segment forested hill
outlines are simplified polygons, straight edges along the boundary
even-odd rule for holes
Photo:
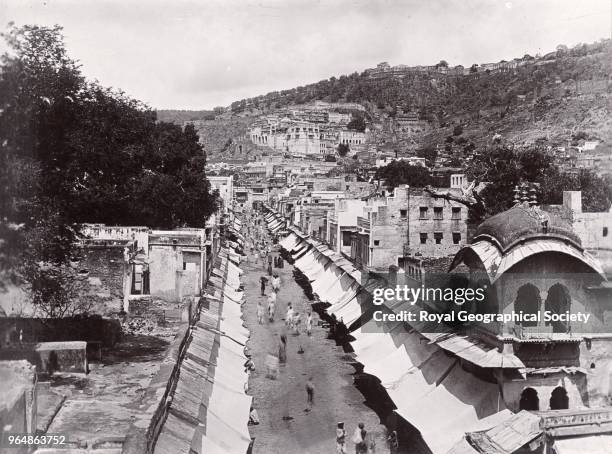
[[[217,114],[223,112],[225,108],[217,108],[214,110],[181,110],[163,109],[157,110],[157,119],[160,121],[169,122],[177,124],[182,124],[188,121],[209,120],[213,120]]]
[[[612,47],[609,39],[592,44],[581,44],[570,49],[560,44],[555,52],[535,57],[528,55],[509,61],[479,65],[466,68],[461,66],[451,67],[444,60],[434,66],[422,67],[390,66],[384,65],[359,73],[334,77],[311,84],[287,90],[271,92],[267,94],[234,102],[230,107],[235,114],[256,110],[261,112],[319,100],[333,102],[345,101],[361,103],[371,110],[384,110],[393,116],[397,109],[418,111],[423,119],[443,122],[446,117],[459,114],[477,115],[479,110],[493,108],[502,111],[527,101],[532,103],[559,93],[568,94],[600,93],[608,91],[612,72]]]

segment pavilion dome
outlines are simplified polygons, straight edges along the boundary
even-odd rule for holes
[[[530,206],[526,204],[520,204],[487,219],[478,226],[473,241],[488,240],[494,243],[504,252],[516,245],[526,241],[541,238],[557,239],[570,244],[578,249],[582,250],[582,243],[570,224],[559,215],[543,211],[536,206]]]

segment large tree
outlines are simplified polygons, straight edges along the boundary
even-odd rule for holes
[[[432,179],[427,168],[419,165],[414,165],[402,160],[396,160],[383,167],[378,169],[375,176],[376,179],[384,180],[388,188],[392,189],[400,185],[405,184],[414,187],[419,187],[424,188],[432,183]]]
[[[486,186],[479,194],[485,211],[481,210],[471,218],[478,222],[482,217],[495,214],[510,208],[513,203],[515,186],[523,182],[532,183],[538,187],[537,199],[541,204],[561,204],[563,191],[572,190],[581,190],[584,211],[600,212],[607,211],[612,203],[612,188],[609,179],[600,178],[591,171],[582,170],[575,174],[562,171],[554,164],[552,156],[545,151],[536,148],[522,149],[513,149],[503,146],[486,150],[477,155],[467,171],[468,179],[478,183],[487,182]]]
[[[193,126],[182,127],[157,121],[156,114],[143,104],[123,94],[89,82],[82,76],[77,62],[68,57],[60,27],[25,26],[20,28],[12,26],[3,36],[11,51],[1,57],[0,81],[0,284],[12,281],[24,284],[29,288],[34,303],[47,308],[41,312],[55,316],[65,315],[72,299],[70,262],[78,253],[75,243],[79,236],[78,224],[84,222],[137,225],[164,228],[183,226],[203,227],[207,218],[216,207],[216,194],[212,193],[204,172],[205,156]]]

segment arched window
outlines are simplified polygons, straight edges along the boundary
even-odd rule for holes
[[[562,387],[557,387],[552,391],[550,401],[550,409],[552,410],[569,409],[569,400],[566,389]]]
[[[516,298],[514,304],[514,308],[516,312],[522,311],[527,314],[539,314],[541,303],[540,290],[534,285],[529,283],[522,286],[518,289]],[[537,321],[524,321],[518,324],[526,327],[533,326],[537,326]]]
[[[519,410],[539,411],[539,399],[537,391],[535,389],[528,387],[522,391],[520,400],[519,405]]]
[[[568,289],[564,285],[557,283],[549,288],[547,297],[545,303],[545,310],[558,314],[570,311],[571,303],[571,297]],[[561,321],[550,321],[545,323],[553,325],[553,332],[564,333],[568,332],[570,328],[570,323]]]

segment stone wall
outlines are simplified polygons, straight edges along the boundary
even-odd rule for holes
[[[179,247],[165,246],[151,246],[149,252],[150,266],[150,295],[171,301],[178,301],[177,282],[177,273],[182,270],[182,262],[181,253]],[[177,267],[180,261],[181,268]]]
[[[156,297],[169,301],[179,301],[186,296],[196,296],[200,294],[202,286],[201,253],[197,252],[182,251],[180,247],[155,246],[150,249],[150,295]]]
[[[467,220],[468,212],[465,206],[456,202],[432,197],[428,194],[420,193],[418,194],[410,194],[407,215],[410,221],[409,225],[408,240],[411,255],[418,253],[423,257],[443,257],[456,254],[467,241]],[[421,241],[421,234],[427,234],[424,245]],[[422,208],[427,208],[426,215],[422,216]],[[458,234],[455,238],[452,234]]]
[[[580,344],[580,366],[589,372],[587,376],[586,375],[588,399],[587,405],[591,407],[604,406],[608,406],[612,405],[612,359],[609,354],[612,350],[612,337],[608,336],[598,337],[594,336]]]
[[[9,348],[0,349],[0,360],[4,361],[11,360],[25,360],[34,365],[37,373],[51,374],[55,372],[88,373],[87,348],[87,343],[80,341],[74,341],[72,342],[46,342],[35,344],[27,344],[27,343]]]
[[[97,245],[87,245],[82,248],[82,258],[79,264],[79,271],[83,279],[80,292],[80,298],[87,298],[86,305],[92,304],[91,310],[96,313],[104,314],[121,311],[124,306],[124,298],[129,295],[131,284],[131,270],[125,259],[124,254],[125,244],[111,245],[95,244]]]
[[[398,259],[403,257],[404,245],[407,241],[408,225],[407,204],[408,206],[408,191],[406,186],[401,186],[395,189],[393,196],[384,198],[384,204],[380,204],[370,216],[372,221],[370,236],[370,248],[371,246],[370,269],[387,270],[390,265],[398,265]]]
[[[20,334],[22,343],[32,343],[66,341],[84,341],[90,343],[99,344],[109,348],[119,341],[121,336],[121,326],[119,320],[106,318],[99,316],[89,317],[72,317],[57,319],[24,318],[16,317],[0,318],[0,348],[17,347],[20,343]]]
[[[23,433],[33,433],[36,429],[36,410],[37,406],[36,385],[36,375],[34,367],[26,361],[1,361],[0,366],[0,382],[3,386],[0,393],[0,432]],[[10,449],[11,453],[27,453],[29,449]]]

